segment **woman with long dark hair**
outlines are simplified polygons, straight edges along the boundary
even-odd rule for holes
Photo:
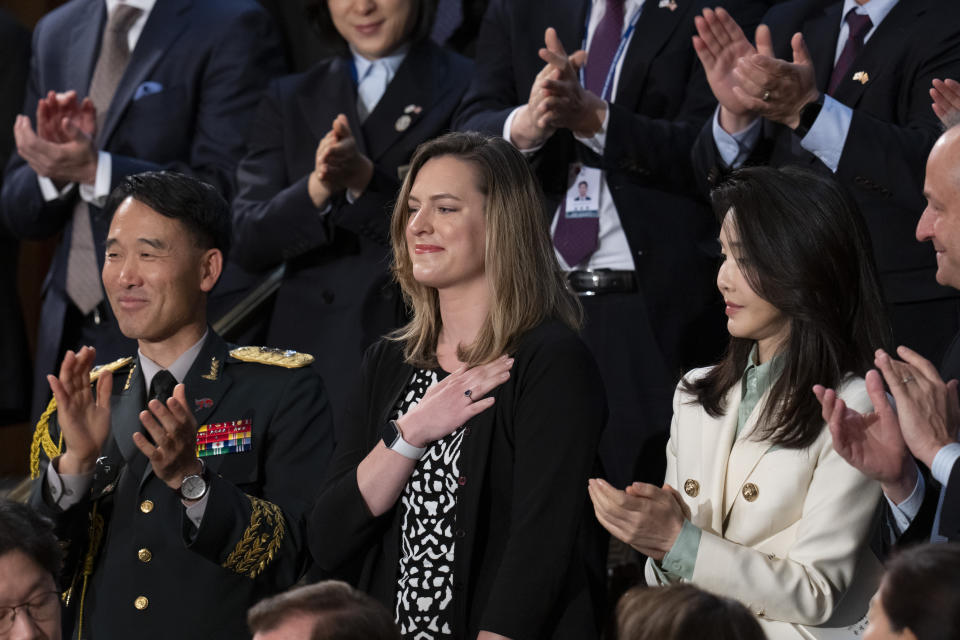
[[[600,432],[606,418],[605,395],[594,360],[575,332],[581,321],[580,307],[557,264],[543,218],[539,189],[523,155],[502,139],[457,132],[423,144],[416,153],[394,209],[392,232],[395,273],[411,311],[410,323],[369,349],[328,477],[308,522],[308,541],[316,563],[326,572],[351,578],[394,612],[403,637],[482,640],[566,638],[584,640],[597,637],[596,587],[603,582],[602,541],[584,489],[594,468]]]
[[[750,168],[733,172],[712,194],[715,211],[722,220],[720,242],[724,256],[716,281],[725,301],[730,344],[724,359],[715,366],[689,372],[677,387],[664,488],[636,483],[621,492],[601,480],[591,480],[590,491],[599,520],[610,532],[650,557],[647,567],[648,582],[687,581],[740,600],[757,615],[770,638],[809,637],[809,626],[851,624],[864,614],[875,576],[868,573],[870,526],[880,493],[879,486],[845,462],[835,451],[812,386],[827,379],[851,407],[866,410],[871,407],[862,377],[873,364],[873,350],[886,342],[888,330],[867,232],[861,215],[830,178],[796,168]]]

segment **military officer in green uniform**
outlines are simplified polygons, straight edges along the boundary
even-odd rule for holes
[[[260,598],[293,585],[307,566],[301,521],[332,451],[332,430],[321,381],[309,366],[310,355],[254,347],[232,348],[206,324],[206,297],[220,275],[230,236],[229,206],[212,187],[178,174],[155,172],[126,177],[111,195],[104,213],[111,216],[102,283],[123,334],[138,341],[138,354],[92,370],[95,354],[90,347],[66,354],[58,376],[47,377],[55,397],[38,425],[31,453],[32,470],[40,479],[31,498],[34,505],[54,520],[68,552],[63,598],[71,615],[64,625],[72,638],[246,638],[245,611]]]

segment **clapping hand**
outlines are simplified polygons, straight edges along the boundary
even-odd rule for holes
[[[14,124],[14,132],[18,153],[38,175],[49,178],[59,186],[72,182],[91,184],[95,183],[98,157],[93,141],[96,130],[96,112],[88,97],[78,104],[76,93],[72,91],[64,94],[49,93],[37,103],[37,132],[33,130],[29,118],[24,115],[18,115]]]
[[[333,192],[349,189],[354,197],[359,197],[372,178],[374,167],[372,161],[360,152],[345,115],[340,113],[334,120],[330,129],[318,146],[315,170],[318,180],[326,185]]]
[[[155,398],[148,403],[148,409],[140,413],[139,417],[142,424],[153,440],[153,444],[140,432],[134,433],[133,438],[135,445],[150,461],[156,476],[174,490],[178,490],[185,476],[200,473],[202,466],[196,454],[196,435],[198,426],[193,414],[189,411],[183,384],[177,384],[172,395],[164,405]]]
[[[76,353],[68,351],[63,360],[58,376],[48,375],[47,379],[57,404],[57,421],[61,431],[66,449],[58,459],[57,471],[62,474],[78,474],[92,471],[110,431],[110,400],[113,376],[108,372],[98,378],[95,397],[90,391],[90,373],[96,354],[92,347],[83,347]]]
[[[740,59],[755,54],[756,50],[747,38],[740,27],[728,12],[722,8],[713,9],[705,8],[701,16],[696,16],[694,20],[698,36],[693,36],[693,46],[704,68],[708,82],[721,108],[720,115],[720,125],[729,133],[735,133],[747,127],[758,116],[742,99],[741,94],[735,91],[739,81],[734,72]]]
[[[952,79],[941,80],[933,79],[930,95],[933,100],[932,108],[946,128],[960,121],[960,83]]]
[[[684,520],[690,518],[690,512],[679,493],[667,483],[661,488],[650,484],[635,482],[622,491],[617,489],[602,479],[589,479],[588,490],[598,520],[613,536],[659,562],[673,546],[682,529]]]

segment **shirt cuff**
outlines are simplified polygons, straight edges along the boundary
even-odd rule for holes
[[[98,151],[98,162],[95,181],[94,185],[80,184],[79,189],[80,197],[85,201],[97,207],[102,207],[110,193],[111,189],[112,173],[112,157],[108,152],[102,151]]]
[[[512,123],[514,118],[522,106],[518,106],[508,116],[505,121],[502,136],[504,139],[516,148],[516,146],[513,142],[510,135]],[[523,155],[531,155],[543,147],[543,143],[534,147],[527,149],[518,149]]]
[[[47,469],[46,480],[49,495],[53,503],[63,511],[80,502],[92,482],[93,472],[78,474],[68,474],[60,475],[55,468],[55,464],[50,464]]]
[[[199,529],[204,515],[208,500],[209,494],[209,490],[201,499],[189,506],[185,505],[186,515],[196,529]]]
[[[712,132],[715,143],[722,160],[729,167],[738,168],[743,164],[759,138],[761,131],[761,119],[757,118],[751,124],[741,131],[731,134],[724,130],[719,121],[720,106],[715,111],[712,123]]]
[[[606,137],[610,115],[609,102],[600,129],[600,130],[592,136],[588,137],[582,137],[574,135],[575,139],[586,146],[595,153],[601,156],[604,154]]]
[[[945,487],[949,481],[951,472],[958,459],[960,459],[960,443],[951,443],[941,448],[936,455],[931,466],[931,472],[933,476],[941,485]]]
[[[918,471],[916,484],[910,496],[900,503],[896,504],[888,497],[884,495],[892,514],[896,537],[899,537],[910,525],[919,512],[925,495],[925,483],[923,475]]]
[[[49,177],[38,176],[39,187],[44,198],[47,202],[59,199],[65,197],[67,194],[73,187],[75,183],[69,183],[62,188],[58,190],[54,183]]]
[[[824,103],[819,114],[807,133],[800,141],[801,146],[815,155],[833,172],[837,171],[840,159],[851,124],[853,113],[853,109],[824,94]]]
[[[692,579],[702,534],[702,530],[689,521],[685,520],[681,531],[671,548],[664,557],[661,563],[662,568],[667,574],[687,580]]]

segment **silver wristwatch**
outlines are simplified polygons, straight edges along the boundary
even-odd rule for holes
[[[200,500],[207,492],[209,488],[209,484],[206,478],[206,468],[201,458],[201,470],[199,474],[193,474],[184,477],[178,490],[178,493],[181,499],[193,501]]]

